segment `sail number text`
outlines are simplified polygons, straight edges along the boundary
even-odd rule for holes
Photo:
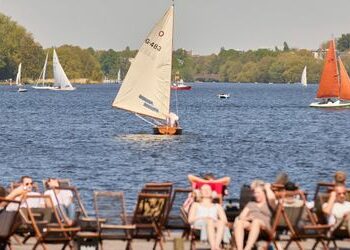
[[[161,46],[159,44],[152,42],[148,37],[145,41],[146,44],[150,46],[154,49],[158,51],[161,51]]]

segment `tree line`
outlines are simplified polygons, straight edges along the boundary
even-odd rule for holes
[[[326,52],[321,50],[316,59],[314,52],[303,49],[293,49],[285,42],[282,49],[277,48],[271,49],[263,49],[243,51],[221,48],[220,53],[204,56],[194,55],[189,51],[182,49],[175,50],[173,54],[173,78],[177,73],[186,81],[197,81],[246,82],[276,82],[280,83],[299,82],[303,68],[308,66],[308,82],[318,82],[323,65],[322,55]],[[49,59],[47,70],[47,77],[52,79],[52,48],[43,48],[25,28],[13,21],[7,16],[0,14],[0,80],[14,79],[17,72],[18,63],[22,63],[22,79],[29,81],[34,81],[38,78],[43,66],[46,54],[49,53]],[[130,60],[135,57],[137,51],[128,47],[121,51],[109,50],[95,50],[91,48],[84,49],[74,45],[64,45],[56,48],[60,61],[69,79],[86,79],[91,82],[102,82],[104,78],[116,80],[119,69],[124,79],[130,65]],[[350,50],[350,34],[343,34],[337,41],[337,48],[348,70],[350,69],[350,54],[346,52]],[[320,48],[327,47],[324,42]]]

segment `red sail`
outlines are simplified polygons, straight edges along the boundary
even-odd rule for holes
[[[335,47],[334,40],[333,40],[329,42],[328,50],[326,56],[325,62],[317,94],[317,98],[324,98],[339,97],[339,87],[338,76],[337,65]]]
[[[339,56],[339,60],[340,80],[340,99],[343,100],[350,100],[350,79],[348,74]]]

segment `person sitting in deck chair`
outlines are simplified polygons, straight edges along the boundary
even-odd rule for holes
[[[61,217],[66,221],[68,225],[72,225],[74,220],[76,219],[75,216],[75,209],[73,201],[73,195],[72,191],[69,190],[59,189],[59,183],[58,179],[54,178],[49,178],[47,182],[47,184],[50,189],[46,191],[45,191],[44,195],[49,195],[51,198],[54,206],[59,208],[59,211],[62,212]]]
[[[346,200],[346,196],[347,192],[345,185],[341,184],[336,184],[334,191],[331,192],[330,195],[329,199],[327,203],[323,204],[322,210],[328,217],[328,223],[335,226],[334,227],[334,228],[338,227],[340,222],[341,223],[348,228],[347,229],[349,232],[349,236],[350,234],[350,202]]]
[[[29,176],[22,176],[20,180],[20,185],[12,190],[6,197],[7,199],[21,201],[21,203],[20,207],[26,207],[28,206],[32,208],[38,208],[43,207],[43,205],[41,201],[37,199],[29,199],[25,201],[27,195],[40,195],[40,193],[36,192],[33,191],[33,179]],[[9,204],[7,207],[8,210],[10,210],[14,207],[11,206],[14,204]]]
[[[224,209],[220,204],[216,204],[212,202],[213,197],[213,193],[211,188],[209,184],[204,184],[200,189],[200,201],[195,203],[191,206],[188,218],[188,222],[193,225],[195,229],[200,229],[200,238],[202,242],[208,240],[212,250],[219,250],[221,242],[229,243],[230,237],[230,233],[228,227],[226,227],[227,221],[226,215]]]
[[[257,240],[261,230],[271,228],[271,221],[273,210],[276,205],[276,199],[274,194],[271,188],[271,184],[262,182],[261,180],[256,180],[251,184],[251,188],[254,192],[255,201],[248,203],[244,208],[240,214],[236,219],[234,223],[234,231],[237,250],[248,250],[252,249],[254,245]],[[244,248],[244,236],[245,230],[249,230],[248,240]]]

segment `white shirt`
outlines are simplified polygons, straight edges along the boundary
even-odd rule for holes
[[[350,213],[350,202],[348,201],[346,201],[342,203],[336,202],[335,202],[332,209],[331,214],[328,219],[328,223],[331,224],[335,224],[337,219],[342,219],[345,214]],[[325,207],[328,204],[324,204]]]
[[[57,207],[58,203],[67,207],[68,206],[72,203],[73,193],[69,190],[59,190],[59,192],[55,194],[53,190],[49,190],[45,191],[44,195],[50,195],[51,198],[55,207],[56,205]],[[56,198],[57,196],[57,200]]]

